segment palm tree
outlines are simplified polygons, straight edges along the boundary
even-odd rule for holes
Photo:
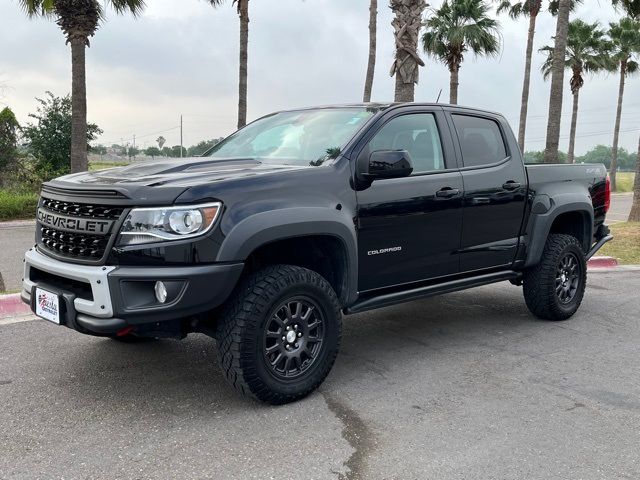
[[[450,72],[450,104],[457,104],[458,99],[459,71],[466,51],[470,51],[477,56],[481,55],[494,56],[499,52],[500,42],[497,21],[488,16],[489,6],[482,0],[445,0],[441,7],[436,10],[434,15],[425,22],[426,30],[422,38],[424,51],[447,65]]]
[[[632,207],[628,219],[628,221],[640,222],[640,137],[639,135],[638,154],[636,162],[635,180],[634,181]],[[622,7],[628,16],[636,20],[640,19],[640,1],[636,0],[613,0],[614,7]]]
[[[615,8],[622,8],[629,17],[636,19],[640,19],[640,1],[636,0],[612,0],[612,3]]]
[[[569,16],[572,5],[572,0],[559,0],[557,13],[556,34],[554,38],[554,43],[553,62],[551,68],[551,87],[549,103],[549,111],[544,158],[545,163],[557,163],[560,131],[560,126],[562,107],[565,58],[568,30]]]
[[[584,73],[594,73],[604,70],[611,70],[612,64],[609,54],[610,44],[605,38],[605,33],[600,27],[598,22],[590,24],[578,19],[570,22],[568,30],[567,47],[565,58],[565,67],[572,71],[570,86],[573,97],[573,105],[569,145],[567,158],[569,163],[574,163],[575,142],[579,99],[579,92],[584,84]],[[539,50],[547,54],[547,58],[542,67],[542,71],[545,79],[550,76],[553,63],[554,46],[545,46]]]
[[[239,60],[239,84],[238,107],[238,116],[237,127],[239,129],[245,126],[247,121],[247,88],[248,66],[248,46],[249,24],[249,0],[232,0],[232,5],[236,5],[240,23],[240,37]],[[216,7],[222,4],[225,0],[207,0],[212,6]]]
[[[634,58],[640,51],[640,22],[627,17],[622,19],[616,23],[610,23],[609,36],[613,45],[612,57],[615,61],[619,69],[620,75],[616,116],[613,141],[611,165],[610,170],[611,186],[612,190],[616,191],[616,178],[618,146],[621,117],[625,83],[625,78],[628,76],[638,72],[639,68],[638,62]]]
[[[369,35],[369,49],[368,64],[363,97],[363,102],[370,102],[375,70],[377,42],[377,0],[371,0],[370,4]]]
[[[87,118],[85,49],[90,46],[90,39],[95,33],[104,17],[103,4],[110,4],[116,13],[121,14],[128,12],[136,16],[142,11],[145,5],[144,0],[105,0],[101,3],[97,0],[18,0],[21,6],[29,17],[36,17],[40,16],[54,19],[65,35],[71,47],[72,73],[72,125],[70,159],[72,172],[86,171],[88,167],[87,150]]]
[[[512,20],[522,16],[529,16],[529,21],[525,61],[525,68],[521,100],[520,119],[518,133],[518,143],[522,152],[524,152],[525,144],[525,137],[528,106],[528,102],[530,86],[531,66],[534,38],[537,19],[542,7],[542,0],[526,0],[521,2],[517,2],[512,4],[510,0],[501,0],[497,10],[498,14],[507,11]]]
[[[513,3],[511,0],[498,0],[499,4],[497,10],[499,14],[505,12],[514,20],[522,16],[529,16],[529,21],[525,61],[525,69],[522,92],[521,103],[519,127],[518,132],[518,143],[522,152],[524,152],[525,146],[525,138],[530,86],[531,65],[536,24],[537,18],[543,7],[543,0],[526,0]],[[548,8],[553,15],[557,15],[558,5],[558,0],[550,0]],[[575,0],[572,7],[581,0]]]
[[[395,45],[395,59],[390,72],[391,77],[395,75],[395,102],[414,102],[415,86],[419,79],[419,67],[424,66],[424,62],[419,56],[417,50],[420,30],[422,26],[422,15],[427,5],[425,0],[390,0],[390,7],[395,15],[392,24],[394,29]]]

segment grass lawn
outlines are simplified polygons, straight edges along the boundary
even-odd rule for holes
[[[125,162],[91,162],[89,165],[89,171],[95,171],[102,170],[110,168],[119,167],[129,165],[129,163]]]
[[[633,264],[640,265],[640,222],[621,222],[610,226],[614,239],[603,247],[598,253],[598,255],[604,255],[618,258],[618,261],[623,264]]]
[[[620,193],[627,192],[633,192],[633,186],[635,174],[634,172],[618,172],[616,175],[616,180],[617,186],[616,192]]]
[[[20,219],[31,219],[35,218],[38,199],[38,194],[34,193],[22,193],[4,190],[0,190],[0,221]]]

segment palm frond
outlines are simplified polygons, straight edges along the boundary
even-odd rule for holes
[[[494,56],[500,52],[500,44],[499,25],[497,21],[489,16],[490,8],[483,0],[446,0],[425,23],[426,30],[422,38],[424,52],[448,65],[451,69],[461,64],[465,51],[470,51],[476,55]]]
[[[114,11],[119,14],[130,13],[135,16],[137,16],[142,13],[146,5],[144,0],[109,0],[109,2]]]

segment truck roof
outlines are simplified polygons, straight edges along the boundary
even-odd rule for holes
[[[365,103],[362,102],[358,103],[333,104],[296,108],[284,109],[280,112],[295,111],[299,111],[319,109],[346,108],[370,108],[382,111],[391,108],[406,106],[424,106],[431,107],[435,106],[448,108],[449,109],[470,110],[497,115],[501,115],[500,113],[480,108],[453,104],[432,102],[373,102]]]

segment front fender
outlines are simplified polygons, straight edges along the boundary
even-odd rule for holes
[[[262,246],[275,241],[296,237],[315,235],[329,235],[338,238],[344,245],[347,257],[348,275],[347,281],[348,287],[348,302],[354,301],[357,294],[357,277],[358,267],[356,234],[353,219],[345,210],[340,210],[323,207],[292,207],[253,214],[233,226],[226,236],[218,252],[217,261],[222,262],[245,261],[253,251]]]

